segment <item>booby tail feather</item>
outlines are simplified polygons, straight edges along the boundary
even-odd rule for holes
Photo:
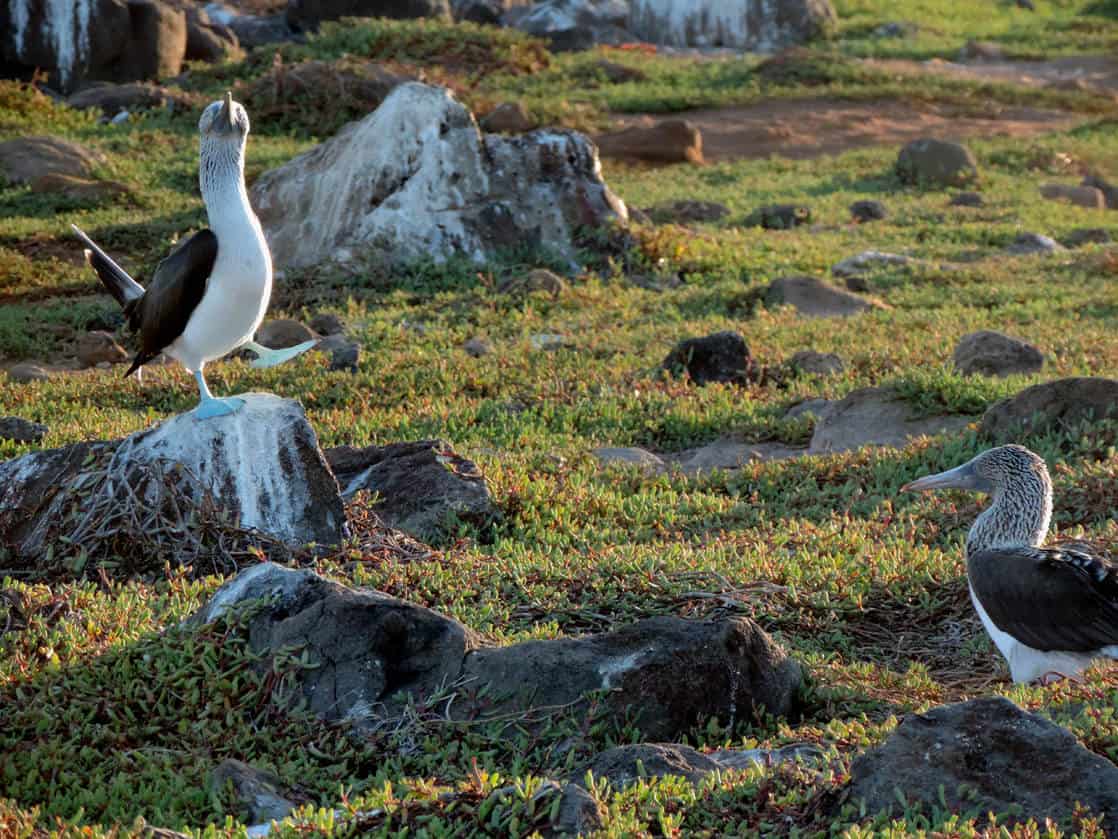
[[[144,288],[134,280],[80,229],[75,225],[70,226],[86,247],[85,256],[87,261],[97,274],[105,287],[129,316],[135,304],[144,294]]]

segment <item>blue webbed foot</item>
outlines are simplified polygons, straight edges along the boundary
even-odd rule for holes
[[[318,340],[310,340],[289,348],[281,349],[271,349],[253,342],[245,343],[245,347],[259,356],[250,363],[253,368],[267,368],[279,365],[296,357],[306,352],[318,344]]]
[[[212,398],[203,399],[193,411],[194,416],[196,420],[203,420],[215,417],[231,415],[242,409],[246,402],[238,397]]]

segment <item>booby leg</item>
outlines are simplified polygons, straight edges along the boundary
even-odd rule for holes
[[[317,339],[304,342],[292,347],[283,349],[271,349],[251,341],[246,342],[242,347],[249,350],[258,356],[250,365],[255,368],[266,368],[276,366],[294,358],[313,348],[318,343]]]
[[[196,419],[202,420],[214,417],[234,414],[244,406],[244,400],[236,397],[215,398],[206,384],[201,368],[194,375],[199,387],[200,395],[200,402],[193,412]]]

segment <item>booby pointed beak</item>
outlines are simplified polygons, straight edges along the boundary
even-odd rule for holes
[[[984,482],[980,480],[971,461],[958,467],[939,473],[920,478],[906,484],[901,488],[901,492],[916,491],[927,491],[945,489],[984,490]]]
[[[232,131],[234,127],[232,106],[233,106],[231,91],[227,91],[224,98],[222,107],[218,115],[217,121],[217,125],[226,131]]]

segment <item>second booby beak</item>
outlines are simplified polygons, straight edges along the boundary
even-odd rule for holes
[[[985,483],[979,477],[972,462],[968,462],[960,466],[940,473],[923,477],[908,483],[901,487],[901,492],[914,491],[927,491],[945,489],[954,489],[978,491],[985,491]]]
[[[223,131],[232,131],[234,128],[231,90],[227,91],[224,98],[222,106],[217,119],[217,124]]]

